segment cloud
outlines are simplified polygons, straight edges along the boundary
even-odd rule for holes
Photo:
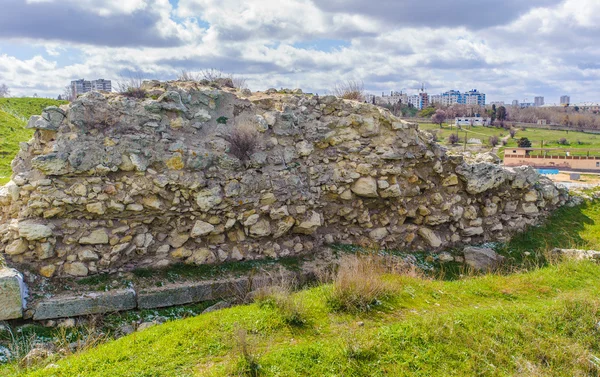
[[[455,1],[439,0],[419,1],[397,0],[382,0],[375,2],[368,2],[361,0],[314,0],[315,5],[325,12],[368,16],[384,22],[386,29],[392,27],[464,27],[477,30],[508,23],[516,19],[530,10],[540,6],[550,6],[558,4],[561,0],[505,0],[500,3],[487,3],[480,0],[467,0]]]
[[[158,11],[166,0],[158,0],[151,2],[139,0],[115,0],[100,2],[94,0],[70,1],[39,0],[24,2],[20,0],[4,0],[0,14],[0,39],[25,39],[53,41],[114,47],[125,46],[158,46],[167,47],[184,43],[172,24],[165,25],[164,14]]]
[[[56,96],[71,79],[104,77],[116,80],[121,73],[141,72],[148,78],[173,79],[182,68],[191,71],[214,68],[246,77],[251,88],[300,87],[308,91],[324,93],[337,82],[349,79],[363,81],[367,90],[374,92],[397,90],[416,92],[423,82],[431,94],[453,89],[464,90],[476,88],[486,92],[489,100],[531,99],[535,95],[555,97],[570,91],[574,101],[595,100],[600,79],[600,54],[595,47],[600,41],[600,3],[595,0],[508,0],[500,4],[483,4],[477,0],[413,2],[402,0],[384,0],[369,3],[361,0],[95,0],[4,0],[0,21],[0,42],[9,41],[0,56],[0,82],[7,82],[15,94],[43,93]],[[16,41],[26,41],[32,49],[10,52]]]

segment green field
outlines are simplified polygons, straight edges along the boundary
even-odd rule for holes
[[[20,142],[27,141],[33,136],[33,130],[24,129],[27,119],[32,115],[40,114],[45,107],[52,105],[57,106],[67,102],[41,98],[0,98],[0,185],[5,184],[10,179],[11,173],[11,162],[18,151]]]
[[[504,147],[499,144],[500,149],[499,153],[502,157],[504,148],[516,147],[518,139],[525,137],[531,141],[533,148],[541,148],[543,143],[543,148],[559,148],[567,150],[571,150],[571,155],[585,155],[588,149],[597,149],[596,156],[600,151],[600,134],[587,133],[576,131],[563,131],[527,128],[524,130],[517,128],[517,132],[514,139],[510,138],[509,131],[501,128],[479,126],[467,127],[463,126],[458,132],[461,145],[464,141],[465,134],[469,138],[478,138],[487,146],[489,137],[496,135],[501,140],[508,136],[508,144]],[[448,144],[448,138],[451,133],[456,133],[458,128],[444,124],[442,129],[436,124],[430,124],[422,123],[418,126],[424,130],[433,131],[437,131],[438,141],[443,144]],[[557,142],[564,137],[567,141],[569,145],[562,145]],[[563,155],[557,151],[553,154],[559,155]]]
[[[49,360],[34,369],[24,370],[12,365],[0,367],[1,376],[111,376],[471,376],[600,376],[600,267],[596,262],[566,261],[527,267],[512,273],[500,273],[477,276],[468,275],[454,280],[433,279],[404,274],[376,275],[390,290],[367,312],[342,311],[331,305],[333,285],[322,285],[292,294],[283,301],[266,297],[255,303],[166,323],[99,346],[61,360]],[[579,207],[560,209],[544,226],[532,228],[505,246],[506,251],[529,259],[554,246],[600,248],[600,201]],[[532,256],[524,257],[524,251],[532,252]]]

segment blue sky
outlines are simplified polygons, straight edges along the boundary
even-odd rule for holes
[[[311,92],[325,93],[342,80],[362,80],[368,92],[377,93],[401,90],[415,93],[423,82],[432,95],[451,89],[464,91],[475,88],[487,93],[488,101],[533,100],[534,96],[543,95],[548,103],[558,102],[560,94],[570,94],[573,102],[600,101],[600,53],[596,47],[600,38],[600,3],[596,0],[507,0],[500,2],[473,0],[441,1],[380,0],[376,2],[359,0],[3,0],[0,15],[0,83],[8,84],[13,95],[38,95],[56,97],[73,78],[106,78],[116,81],[127,72],[141,72],[147,79],[174,79],[182,69],[193,71],[214,68],[245,77],[253,90],[261,90],[271,87],[298,87]]]

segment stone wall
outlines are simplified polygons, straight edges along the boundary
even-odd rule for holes
[[[13,180],[0,189],[0,250],[10,265],[28,269],[47,277],[80,276],[143,267],[162,267],[179,262],[205,264],[318,252],[327,243],[348,243],[389,248],[438,251],[452,245],[505,239],[512,233],[539,221],[546,213],[567,201],[567,194],[530,168],[505,169],[497,164],[484,162],[468,163],[460,156],[451,156],[416,125],[399,120],[382,108],[326,96],[304,95],[299,91],[251,93],[184,82],[146,82],[147,99],[134,99],[115,94],[88,93],[66,106],[46,108],[41,116],[33,116],[27,126],[36,130],[33,140],[23,144],[13,163]],[[248,159],[241,160],[231,153],[227,135],[250,127],[257,135],[257,146]]]

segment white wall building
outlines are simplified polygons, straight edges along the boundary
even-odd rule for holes
[[[478,126],[483,126],[488,125],[490,124],[490,120],[489,118],[479,117],[458,117],[456,118],[455,119],[455,125],[458,126],[471,126],[469,125]]]

